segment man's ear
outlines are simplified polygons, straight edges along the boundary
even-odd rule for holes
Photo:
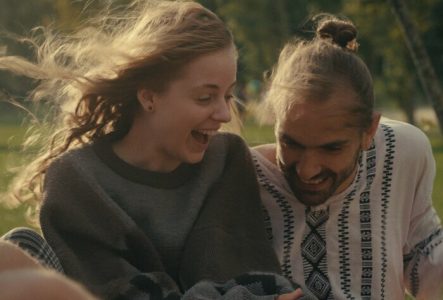
[[[154,111],[154,93],[151,91],[145,88],[139,88],[137,92],[137,98],[139,102],[145,111],[150,112]]]
[[[362,148],[363,150],[367,150],[371,145],[373,139],[375,135],[380,121],[381,115],[379,112],[373,112],[372,121],[370,126],[364,131],[363,135],[362,144]]]

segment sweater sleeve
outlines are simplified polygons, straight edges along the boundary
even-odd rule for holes
[[[118,206],[105,197],[108,197],[91,178],[86,178],[71,162],[61,159],[52,164],[46,175],[43,202],[40,215],[40,221],[43,233],[48,242],[57,254],[66,273],[70,277],[82,283],[94,293],[106,299],[180,299],[179,291],[175,283],[165,272],[158,254],[149,240],[125,214],[121,212]]]
[[[415,143],[410,143],[410,147],[418,147],[409,161],[416,163],[416,167],[409,166],[410,169],[416,169],[417,177],[413,199],[407,244],[404,250],[404,272],[405,284],[408,290],[418,299],[441,299],[443,292],[443,281],[435,278],[443,278],[443,232],[440,220],[432,204],[432,190],[436,169],[431,147],[426,136],[420,132],[409,132],[410,135],[416,134]],[[413,177],[412,173],[409,177]]]

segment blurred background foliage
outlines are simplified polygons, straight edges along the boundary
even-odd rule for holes
[[[414,124],[432,121],[417,119],[416,109],[424,105],[432,105],[426,99],[399,26],[388,1],[382,0],[206,0],[199,0],[202,4],[219,14],[228,24],[234,33],[240,52],[239,71],[239,96],[245,100],[256,99],[260,93],[265,72],[270,70],[276,61],[280,50],[286,41],[297,36],[308,36],[313,33],[308,21],[313,15],[320,13],[330,13],[349,18],[356,24],[359,31],[359,53],[367,63],[374,77],[378,107],[399,109],[405,117],[407,121]],[[29,44],[15,40],[15,35],[29,36],[33,34],[32,28],[51,24],[62,30],[68,31],[77,27],[85,17],[110,1],[108,0],[30,0],[26,1],[8,0],[0,0],[0,53],[5,54],[31,56]],[[420,33],[433,65],[440,79],[443,75],[443,23],[440,18],[443,13],[443,0],[404,0],[409,9],[411,17]],[[23,78],[12,76],[4,72],[0,72],[0,89],[23,98],[33,83]],[[112,1],[115,6],[129,2],[124,0]]]

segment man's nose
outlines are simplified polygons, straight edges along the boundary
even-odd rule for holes
[[[320,174],[322,169],[321,164],[316,154],[310,151],[304,151],[304,152],[299,159],[296,165],[296,170],[299,178],[303,181],[307,181],[312,180],[316,176]]]

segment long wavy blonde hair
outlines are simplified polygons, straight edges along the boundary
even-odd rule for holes
[[[199,4],[191,1],[165,1],[139,0],[133,2],[126,7],[113,10],[109,8],[101,12],[100,16],[89,20],[77,31],[71,34],[55,33],[48,29],[42,29],[40,37],[32,39],[35,45],[36,61],[32,62],[22,58],[10,56],[0,57],[0,69],[4,69],[39,80],[39,85],[30,95],[33,101],[39,102],[43,101],[48,102],[55,113],[45,121],[40,131],[31,135],[28,144],[33,145],[38,144],[40,151],[31,163],[24,167],[14,180],[10,189],[12,197],[20,203],[26,202],[31,203],[33,217],[37,213],[42,192],[45,173],[52,161],[68,150],[90,142],[108,133],[117,131],[124,135],[129,129],[135,113],[139,106],[136,96],[137,89],[142,85],[157,91],[167,88],[169,82],[178,76],[182,67],[198,56],[229,47],[234,44],[232,35],[224,23],[213,13]]]

